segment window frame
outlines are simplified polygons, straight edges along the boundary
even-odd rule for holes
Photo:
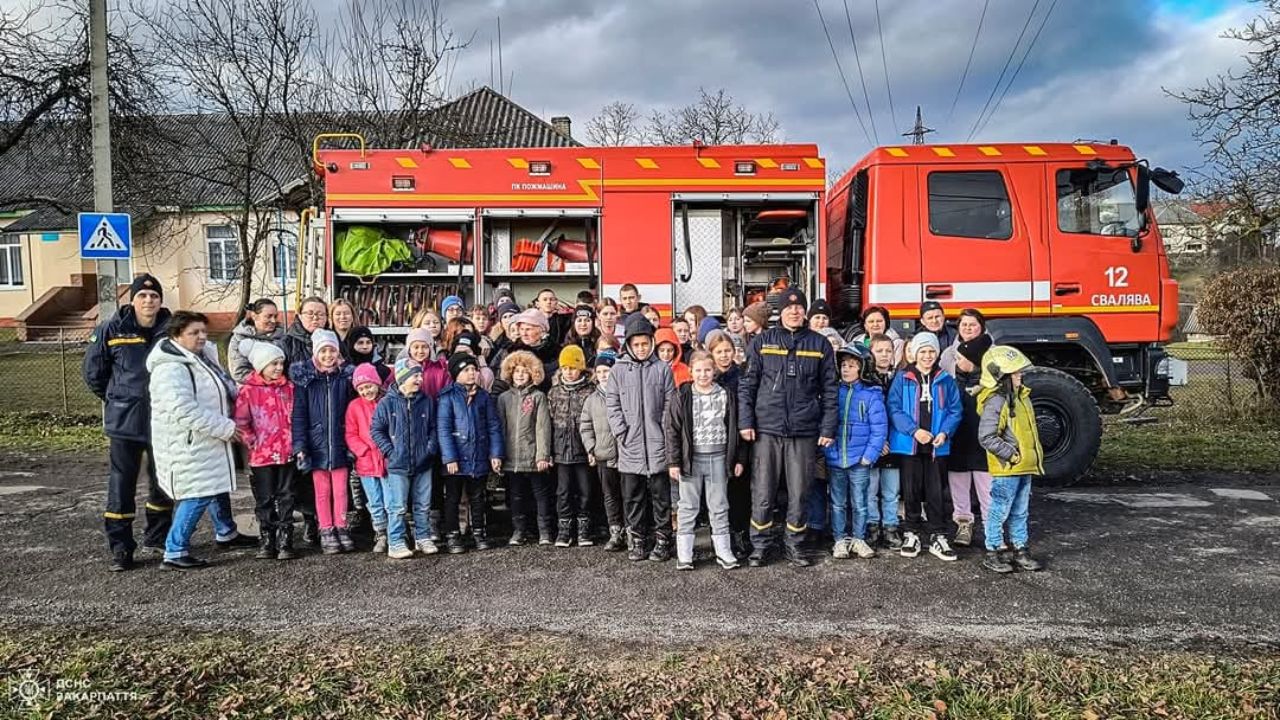
[[[989,168],[974,169],[940,169],[927,171],[924,184],[926,224],[929,234],[936,237],[1005,242],[1012,240],[1016,233],[1016,225],[1014,215],[1014,207],[1008,179],[1002,170]],[[934,221],[934,195],[931,184],[933,176],[973,175],[994,176],[999,179],[1003,195],[1003,201],[1009,209],[1008,225],[1004,235],[994,236],[985,235],[981,236],[943,231],[936,227]],[[999,197],[991,200],[999,201]]]
[[[25,289],[27,285],[26,273],[23,264],[22,239],[18,233],[6,233],[0,232],[0,262],[4,265],[7,275],[5,280],[0,283],[0,291],[16,290]],[[18,282],[12,282],[15,274],[19,277]]]
[[[239,240],[235,225],[228,223],[211,223],[203,225],[203,233],[208,267],[207,280],[211,282],[224,283],[234,283],[240,281],[241,266]],[[229,242],[234,249],[236,261],[234,267],[228,268],[226,260],[227,256],[226,247]],[[210,232],[215,229],[227,228],[231,235],[227,237],[211,237]],[[220,255],[220,265],[215,267],[213,247],[214,242],[221,246]]]
[[[1095,232],[1091,229],[1069,229],[1063,226],[1063,218],[1069,216],[1063,212],[1061,203],[1066,196],[1059,196],[1059,176],[1064,173],[1090,171],[1090,167],[1064,166],[1053,169],[1054,209],[1054,226],[1059,233],[1070,235],[1081,235],[1094,237],[1131,239],[1141,233],[1141,214],[1136,212],[1136,187],[1133,177],[1127,169],[1119,168],[1112,169],[1111,175],[1124,174],[1134,203],[1132,219],[1138,222],[1139,226],[1133,233],[1113,234]],[[1091,212],[1090,221],[1095,220],[1097,206],[1091,203],[1089,208]],[[1094,184],[1101,173],[1094,171]],[[1082,197],[1093,197],[1097,193],[1092,193]],[[1129,222],[1125,220],[1124,225],[1127,231]],[[1111,188],[1117,187],[1123,183],[1115,183]],[[1099,220],[1099,227],[1105,227]]]

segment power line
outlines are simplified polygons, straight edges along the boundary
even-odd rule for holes
[[[1016,80],[1023,66],[1035,45],[1057,4],[1058,0],[1052,0],[1051,4],[1026,49],[1009,81],[1004,88],[988,116],[978,129],[980,133],[995,115],[1008,92]]]
[[[877,29],[879,36],[880,48],[885,79],[888,102],[890,107],[893,126],[895,133],[897,127],[896,112],[894,105],[891,89],[887,64],[887,60],[880,13],[879,0],[875,0],[875,6],[877,25]]]
[[[826,22],[820,7],[818,0],[812,0],[819,17],[825,35],[833,56],[838,73],[859,124],[869,144],[878,144],[873,142],[854,99],[840,62]]]
[[[975,121],[965,141],[970,141],[976,133],[978,127],[991,104],[1008,70],[1034,15],[1037,10],[1041,0],[1036,0],[1011,51],[1000,74],[997,79],[988,98]]]
[[[949,112],[947,118],[947,124],[949,127],[960,96],[975,53],[987,12],[990,0],[984,0],[984,3],[969,55],[961,77]]]
[[[848,0],[843,0],[844,10],[851,41],[855,55],[861,87],[872,130],[877,146],[879,143],[878,134],[864,76],[856,39],[852,25],[851,18],[848,6]]]

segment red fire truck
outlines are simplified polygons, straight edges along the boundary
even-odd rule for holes
[[[879,147],[862,159],[829,190],[826,208],[826,288],[845,324],[856,324],[860,310],[872,304],[887,307],[896,323],[910,327],[925,299],[939,300],[952,318],[965,307],[979,308],[989,320],[989,332],[997,342],[1019,346],[1038,367],[1029,378],[1050,480],[1072,480],[1087,470],[1098,453],[1102,430],[1099,412],[1116,413],[1168,402],[1170,361],[1162,349],[1178,319],[1178,294],[1149,202],[1151,184],[1175,194],[1183,187],[1177,175],[1137,160],[1131,149],[1111,143]]]
[[[696,303],[715,315],[765,293],[782,280],[817,295],[821,267],[825,267],[822,214],[826,169],[815,145],[498,149],[369,149],[357,135],[317,137],[313,158],[323,177],[326,198],[322,211],[303,219],[308,239],[300,245],[299,297],[313,293],[351,299],[356,307],[370,309],[364,321],[381,334],[402,335],[416,310],[438,304],[448,294],[459,294],[468,302],[489,302],[501,286],[511,288],[521,303],[532,300],[537,290],[547,286],[569,301],[584,287],[615,299],[622,283],[635,283],[644,299],[666,316]],[[344,266],[343,242],[355,236],[385,239],[400,258],[375,272]],[[324,141],[345,140],[358,147],[320,149]]]

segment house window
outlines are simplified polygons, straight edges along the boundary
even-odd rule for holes
[[[21,248],[18,234],[0,234],[0,288],[22,287],[24,283]]]
[[[273,278],[278,279],[294,280],[297,276],[296,259],[297,247],[292,238],[287,238],[277,233],[278,240],[274,243],[272,273]]]
[[[240,268],[240,257],[238,241],[234,227],[230,225],[207,225],[205,229],[205,233],[209,263],[209,279],[217,281],[234,281],[239,278]]]
[[[928,175],[928,206],[930,231],[933,235],[989,239],[1009,239],[1012,234],[1012,214],[1008,192],[1001,173],[993,171],[957,171],[953,172],[933,172]]]

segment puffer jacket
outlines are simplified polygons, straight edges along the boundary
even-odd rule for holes
[[[558,374],[547,397],[553,429],[553,456],[556,463],[569,464],[580,464],[588,462],[587,454],[577,425],[586,400],[594,391],[594,385],[583,375],[575,385],[567,385]]]
[[[408,398],[396,386],[391,388],[379,402],[372,419],[370,435],[385,459],[388,473],[411,477],[431,469],[439,449],[437,439],[435,413],[435,402],[421,390]]]
[[[372,423],[379,401],[369,401],[357,394],[348,405],[345,416],[345,443],[350,454],[354,459],[354,472],[361,477],[385,478],[387,474],[387,466],[385,457],[372,438]]]
[[[957,368],[957,359],[961,341],[958,336],[954,343],[939,356],[938,366],[953,376],[960,391],[962,407],[962,417],[954,436],[948,462],[948,470],[957,472],[972,471],[986,472],[988,468],[987,454],[981,445],[978,438],[979,416],[977,406],[976,390],[971,390],[979,384],[982,372],[980,367],[975,365],[972,370],[965,372]],[[990,342],[988,338],[984,348],[990,348]]]
[[[442,463],[446,465],[456,461],[459,465],[459,474],[472,477],[481,477],[489,474],[491,458],[503,459],[505,452],[502,424],[495,402],[488,392],[481,387],[468,399],[468,390],[453,382],[442,391],[438,402],[436,431]]]
[[[209,497],[233,491],[237,485],[232,441],[236,434],[236,425],[232,417],[234,402],[230,395],[234,383],[217,364],[216,349],[212,343],[206,344],[203,360],[167,338],[157,344],[147,357],[146,368],[150,372],[151,430],[152,446],[158,486],[174,500]]]
[[[593,454],[598,465],[616,469],[618,453],[617,442],[610,428],[605,400],[605,387],[597,387],[585,398],[578,422],[579,431],[584,449],[589,454]]]
[[[667,406],[674,401],[676,387],[671,368],[653,353],[643,360],[636,360],[629,348],[631,338],[652,328],[642,315],[636,313],[628,317],[626,325],[627,341],[624,345],[626,349],[615,364],[606,387],[606,405],[610,427],[618,443],[618,470],[622,473],[652,475],[666,472],[667,452],[663,424]]]
[[[290,365],[290,376],[295,386],[292,422],[292,439],[294,456],[300,453],[304,456],[300,468],[314,470],[328,470],[350,467],[345,442],[345,415],[348,403],[356,393],[350,382],[353,371],[350,365],[344,365],[329,373],[320,373],[312,360]]]
[[[437,399],[442,390],[452,382],[448,370],[448,359],[443,353],[439,353],[434,358],[430,358],[422,365],[423,371],[423,379],[421,387],[421,391],[433,400]]]
[[[504,471],[515,472],[535,472],[537,461],[551,461],[553,457],[552,442],[553,429],[546,395],[535,386],[528,385],[518,388],[512,387],[497,398],[498,416],[502,423],[504,439]]]
[[[842,381],[839,387],[839,424],[835,442],[824,450],[828,467],[849,468],[864,462],[873,466],[880,458],[888,433],[888,421],[883,392],[879,387],[859,381],[850,384]]]
[[[518,340],[512,343],[508,349],[506,355],[521,351],[531,352],[542,363],[544,370],[543,381],[536,387],[545,393],[550,390],[552,381],[558,369],[560,346],[552,340],[552,336],[548,333],[537,346],[529,346]],[[500,363],[494,365],[500,368]]]
[[[784,327],[774,327],[754,338],[747,351],[747,367],[739,384],[739,428],[781,437],[835,437],[837,421],[838,377],[833,348],[823,336],[805,327],[792,331]]]
[[[147,362],[150,352],[165,337],[170,316],[169,309],[161,308],[152,327],[146,328],[139,326],[132,305],[123,305],[112,318],[99,325],[91,337],[82,364],[83,379],[93,394],[104,402],[103,430],[108,437],[139,442],[148,442],[151,436],[151,416]]]
[[[278,327],[270,333],[260,333],[249,319],[234,327],[228,344],[227,357],[231,376],[239,383],[243,384],[254,370],[250,360],[250,354],[255,346],[260,343],[279,345],[284,336],[284,330]]]
[[[916,367],[909,367],[896,374],[887,396],[887,406],[890,422],[890,452],[901,455],[912,455],[916,453],[917,444],[913,436],[919,425],[919,405],[921,377]],[[936,457],[947,456],[950,452],[951,439],[960,423],[962,412],[960,392],[953,377],[940,369],[935,369],[930,387],[933,404],[930,432],[934,435],[945,433],[947,440],[933,451]]]
[[[289,463],[292,457],[292,430],[291,419],[294,391],[292,383],[284,376],[272,382],[265,379],[254,370],[245,379],[236,398],[234,417],[240,440],[250,451],[250,467],[259,467]]]
[[[977,402],[981,416],[979,427],[979,440],[988,454],[990,475],[1000,477],[1044,474],[1043,461],[1044,453],[1039,439],[1029,386],[1022,386],[1015,393],[1011,405],[1007,396],[995,388],[986,388],[979,394]],[[1011,461],[1015,453],[1019,455],[1019,462],[1015,464]]]
[[[674,382],[678,388],[692,381],[691,369],[683,360],[687,355],[685,347],[680,344],[674,331],[670,327],[657,329],[654,335],[654,353],[656,354],[658,344],[667,343],[673,345],[676,349],[675,359],[669,364],[672,370]]]

